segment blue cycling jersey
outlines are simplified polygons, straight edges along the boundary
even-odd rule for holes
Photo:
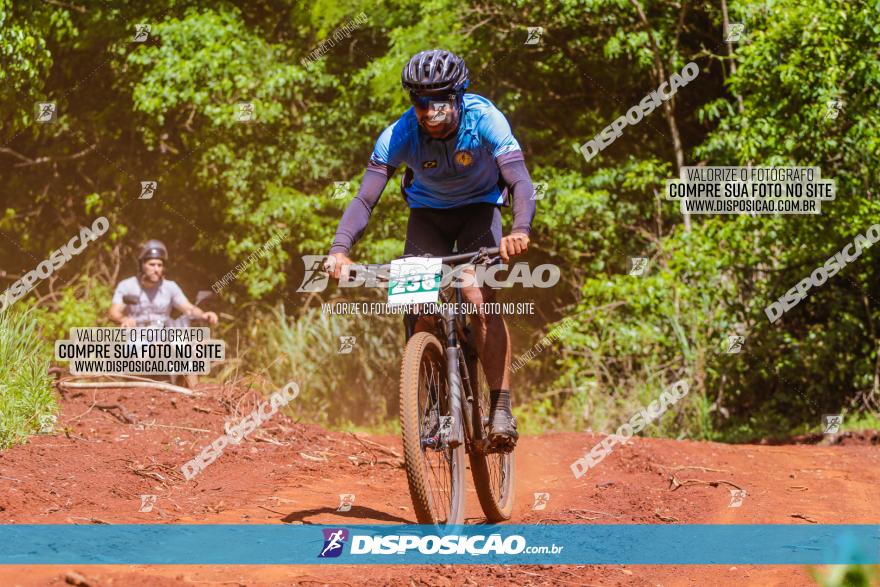
[[[414,108],[408,110],[382,133],[377,141],[371,158],[373,162],[395,167],[405,164],[414,172],[413,182],[406,189],[408,205],[412,208],[453,208],[476,203],[503,204],[501,192],[498,188],[499,170],[495,160],[500,155],[521,150],[504,115],[487,99],[475,94],[465,94],[458,132],[446,139],[435,139],[420,131]]]

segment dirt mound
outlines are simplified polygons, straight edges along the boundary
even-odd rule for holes
[[[32,437],[31,443],[0,453],[0,519],[5,523],[294,523],[311,524],[414,523],[398,438],[333,432],[277,414],[237,445],[229,445],[217,459],[189,482],[179,468],[224,432],[224,423],[235,424],[265,399],[241,390],[203,386],[195,398],[153,390],[87,390],[66,392],[55,434]],[[566,433],[522,438],[518,451],[515,523],[780,523],[878,523],[876,489],[880,484],[880,454],[870,433],[847,436],[837,445],[728,445],[642,438],[616,450],[582,478],[575,480],[569,465],[600,439],[593,435]],[[565,585],[690,585],[699,584],[774,585],[813,585],[805,570],[797,567],[736,566],[430,566],[370,566],[369,584],[408,585]],[[365,584],[363,567],[195,566],[37,566],[0,568],[0,585],[75,585],[67,573],[78,573],[91,585],[260,585]],[[468,494],[469,523],[483,522],[473,489]],[[338,512],[342,493],[354,495],[352,509]],[[535,509],[535,493],[549,493],[545,509]],[[740,505],[733,506],[732,489],[747,491]]]

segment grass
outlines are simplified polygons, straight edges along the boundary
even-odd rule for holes
[[[40,430],[40,416],[54,415],[57,411],[57,405],[48,370],[50,358],[45,351],[45,346],[37,326],[36,318],[29,312],[7,310],[0,313],[0,449],[5,449],[16,444],[25,442],[29,435]]]
[[[332,428],[368,430],[393,430],[393,422],[397,417],[397,384],[403,339],[400,317],[394,316],[324,316],[319,308],[311,308],[297,317],[288,316],[281,305],[272,311],[256,316],[251,325],[252,336],[242,357],[244,366],[280,386],[289,381],[296,381],[301,389],[295,411],[301,418]],[[341,352],[341,337],[354,337],[354,347],[347,353]]]

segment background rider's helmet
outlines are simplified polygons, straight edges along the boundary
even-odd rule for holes
[[[138,272],[142,272],[143,263],[148,260],[153,259],[160,259],[167,264],[168,255],[166,247],[160,240],[150,239],[141,245],[138,257]]]
[[[412,57],[402,70],[401,80],[403,88],[409,92],[412,98],[428,95],[451,94],[461,95],[469,85],[469,73],[463,59],[449,51],[438,49],[433,49],[420,52]]]

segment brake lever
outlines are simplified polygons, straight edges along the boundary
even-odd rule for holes
[[[490,265],[499,259],[500,259],[500,255],[490,256],[486,253],[485,248],[482,248],[472,261],[471,264],[478,265],[476,264],[485,265]]]

